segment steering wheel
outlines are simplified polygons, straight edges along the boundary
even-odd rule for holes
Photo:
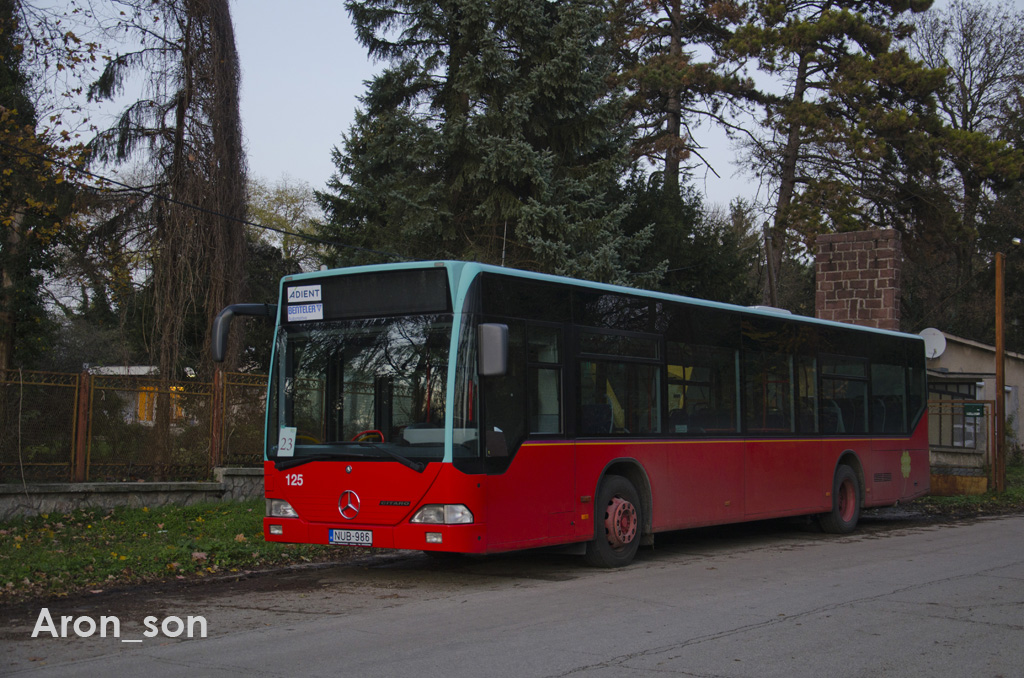
[[[379,437],[379,442],[385,442],[384,434],[378,430],[364,430],[354,436],[351,440],[354,442],[361,442],[365,441],[370,437],[375,436]]]

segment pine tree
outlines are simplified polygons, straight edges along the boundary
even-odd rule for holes
[[[733,0],[620,0],[616,5],[615,25],[620,28],[621,62],[617,79],[628,89],[628,108],[635,117],[637,128],[633,143],[634,152],[660,168],[666,198],[675,201],[680,195],[683,163],[692,156],[711,166],[712,159],[701,157],[701,145],[693,129],[708,122],[730,129],[735,125],[728,113],[746,100],[760,98],[751,81],[742,75],[742,65],[728,58],[722,47],[732,35],[733,27],[744,18],[745,6]]]
[[[930,0],[847,0],[755,1],[748,23],[737,30],[730,44],[737,58],[754,58],[763,72],[782,81],[784,93],[773,97],[766,107],[765,135],[753,149],[754,162],[776,186],[773,224],[774,260],[769,263],[777,277],[783,251],[796,235],[808,243],[818,231],[863,228],[865,200],[861,187],[885,176],[880,168],[898,166],[901,160],[917,151],[909,143],[928,139],[928,133],[916,134],[931,125],[931,94],[942,85],[941,73],[924,69],[893,42],[909,33],[903,18],[908,9],[924,10]],[[765,301],[773,304],[771,290],[766,290]]]
[[[159,366],[162,379],[171,379],[187,364],[210,376],[213,370],[209,348],[210,325],[223,307],[240,299],[245,257],[244,231],[246,171],[242,141],[238,91],[240,74],[228,0],[123,0],[117,29],[138,39],[138,48],[111,59],[90,90],[90,97],[103,100],[122,94],[126,84],[137,85],[140,72],[146,93],[123,111],[115,126],[101,133],[92,145],[97,161],[116,163],[142,158],[155,190],[170,200],[132,201],[131,206],[151,228],[152,273],[151,357]],[[239,343],[233,341],[228,363],[233,364]]]
[[[240,300],[246,250],[242,220],[245,215],[245,167],[240,120],[238,90],[240,73],[228,0],[123,0],[118,28],[139,40],[137,49],[110,60],[89,94],[106,99],[120,93],[124,84],[142,72],[147,93],[125,109],[114,127],[100,134],[94,145],[97,159],[116,163],[143,157],[157,193],[170,199],[143,200],[137,208],[151,227],[151,278],[146,287],[153,301],[147,310],[151,358],[159,367],[160,382],[155,415],[154,458],[162,472],[170,464],[173,450],[171,381],[190,366],[209,380],[214,373],[209,347],[211,325],[222,308]],[[241,341],[236,332],[228,356],[228,369],[236,367]]]
[[[628,170],[627,138],[621,99],[607,84],[613,63],[603,7],[598,3],[575,0],[553,3],[542,0],[451,0],[439,3],[416,0],[367,0],[347,3],[360,39],[372,55],[390,64],[370,85],[362,100],[364,108],[334,158],[338,172],[320,198],[329,220],[323,226],[324,235],[361,248],[338,252],[337,262],[348,263],[390,256],[412,259],[454,257],[636,285],[657,278],[657,265],[639,258],[651,231],[625,235],[620,223],[628,206],[617,202],[619,181]]]

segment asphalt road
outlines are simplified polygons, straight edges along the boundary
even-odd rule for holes
[[[778,522],[676,533],[643,550],[630,568],[609,571],[588,569],[575,557],[542,553],[486,558],[433,559],[416,553],[376,553],[347,564],[202,585],[143,588],[45,604],[59,631],[61,615],[72,617],[68,638],[31,637],[43,604],[0,608],[0,675],[41,677],[106,675],[243,677],[396,676],[432,677],[551,676],[643,677],[673,675],[726,677],[895,676],[1018,677],[1024,672],[1024,515],[945,524],[887,514],[867,519],[858,533],[842,537],[826,536],[798,522]],[[84,616],[98,621],[103,614],[120,619],[120,637],[76,637],[73,623]],[[189,639],[164,636],[161,619],[204,616],[208,636]]]

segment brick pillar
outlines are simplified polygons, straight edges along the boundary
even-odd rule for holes
[[[816,293],[815,314],[817,318],[891,330],[900,330],[901,274],[902,251],[900,233],[894,230],[872,230],[866,231],[819,235],[816,240]]]

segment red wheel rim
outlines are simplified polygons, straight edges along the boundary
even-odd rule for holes
[[[847,480],[842,482],[839,489],[837,499],[837,507],[840,519],[844,522],[848,522],[853,519],[856,506],[853,484]]]
[[[618,549],[632,542],[636,535],[638,527],[637,513],[635,507],[629,502],[618,496],[614,496],[609,503],[605,518],[605,526],[608,542],[612,548]]]

